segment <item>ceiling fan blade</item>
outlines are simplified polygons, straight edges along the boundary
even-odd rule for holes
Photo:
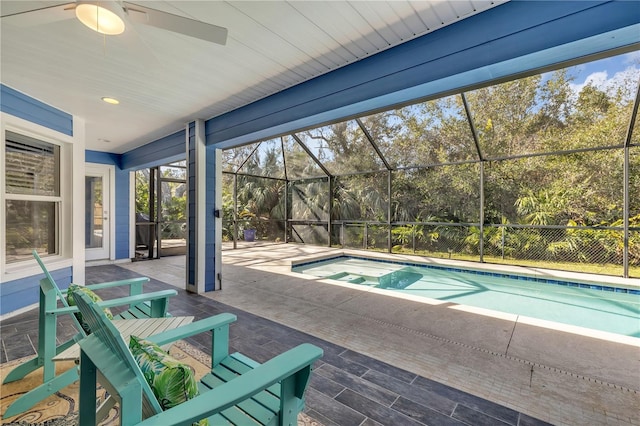
[[[75,13],[74,11],[76,4],[72,2],[73,3],[65,3],[31,10],[10,12],[1,16],[3,22],[9,23],[18,26],[25,27],[41,25],[64,20],[75,18]]]
[[[226,28],[165,12],[130,3],[124,2],[125,11],[131,21],[156,27],[222,45],[226,45],[227,33],[228,32]]]

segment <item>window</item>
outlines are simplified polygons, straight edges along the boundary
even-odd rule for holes
[[[45,256],[59,253],[59,220],[61,199],[60,192],[60,146],[9,131],[5,132],[5,177],[6,263],[9,264],[31,259],[31,250],[36,249],[38,253]]]

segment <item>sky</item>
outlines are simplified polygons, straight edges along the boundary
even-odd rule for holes
[[[637,88],[638,80],[640,77],[640,51],[636,51],[631,53],[615,56],[592,62],[572,67],[570,73],[576,77],[571,86],[576,94],[586,85],[590,84],[606,92],[613,90],[618,87],[626,81],[628,85],[627,90],[631,92],[630,96],[634,95]]]

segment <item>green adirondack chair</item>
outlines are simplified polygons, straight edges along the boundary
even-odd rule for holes
[[[3,383],[9,383],[20,379],[39,368],[43,367],[43,383],[25,394],[12,403],[3,414],[3,418],[8,418],[24,412],[37,403],[61,389],[78,380],[78,371],[74,368],[56,376],[55,365],[52,359],[87,336],[73,313],[79,312],[77,306],[69,306],[66,300],[66,291],[59,288],[35,250],[32,253],[46,275],[40,282],[38,347],[36,356],[15,367],[5,378]],[[116,315],[113,319],[148,318],[161,318],[167,316],[168,299],[178,293],[174,290],[166,290],[148,293],[143,293],[143,284],[149,281],[145,276],[131,279],[85,286],[92,290],[96,290],[119,286],[129,286],[129,296],[101,302],[100,307],[128,306],[128,310]],[[74,337],[59,345],[56,344],[56,334],[57,320],[59,315],[70,315],[78,332]],[[64,307],[58,307],[59,301]]]
[[[207,417],[211,426],[260,424],[265,425],[297,425],[297,415],[304,407],[304,394],[309,382],[312,364],[323,355],[322,349],[310,344],[302,344],[262,364],[258,363],[239,353],[228,354],[229,325],[236,320],[235,314],[221,314],[147,338],[159,345],[211,330],[212,334],[212,360],[211,371],[200,379],[198,396],[165,411],[161,407],[123,338],[98,306],[85,296],[80,295],[77,305],[93,331],[91,335],[81,341],[79,423],[84,426],[96,424],[96,386],[98,381],[120,403],[121,425],[164,425],[189,425]]]

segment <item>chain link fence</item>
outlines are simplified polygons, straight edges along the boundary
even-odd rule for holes
[[[484,251],[484,261],[490,262],[549,268],[620,276],[623,272],[624,234],[623,229],[611,227],[535,227],[489,226],[485,228]],[[630,258],[630,276],[640,276],[640,258]],[[639,243],[637,231],[632,231],[630,241],[635,240],[636,247]]]
[[[413,223],[392,224],[389,243],[389,225],[372,222],[334,222],[332,226],[332,245],[347,248],[413,254],[431,257],[514,265],[619,276],[623,275],[624,229],[613,227],[529,226],[523,225],[485,225],[481,236],[479,224]],[[629,246],[630,277],[640,277],[640,230],[633,227],[630,231]]]
[[[502,225],[486,224],[481,235],[479,224],[423,223],[395,223],[390,226],[386,223],[358,221],[332,221],[330,232],[328,222],[300,221],[289,221],[285,239],[285,221],[268,220],[252,221],[238,221],[236,240],[258,244],[293,242],[317,245],[327,245],[352,249],[412,254],[430,257],[483,262],[618,276],[623,275],[624,233],[622,228],[606,227]],[[628,245],[629,277],[640,278],[640,229],[631,227]],[[230,230],[225,241],[233,241],[234,221],[224,221],[225,229]]]

